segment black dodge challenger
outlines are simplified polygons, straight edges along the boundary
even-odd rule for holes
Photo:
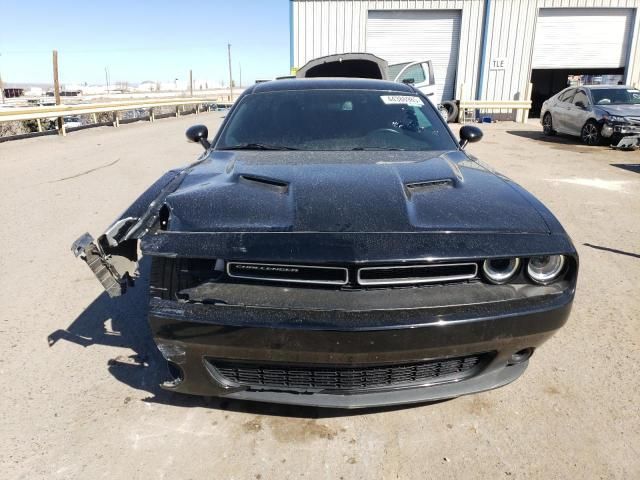
[[[534,351],[567,321],[574,296],[579,261],[571,240],[553,215],[532,195],[463,151],[465,146],[483,135],[475,126],[462,126],[459,143],[428,99],[412,86],[378,80],[337,78],[281,80],[253,85],[239,98],[210,144],[206,126],[191,127],[186,135],[206,148],[202,156],[192,165],[166,173],[141,196],[96,240],[86,233],[73,244],[73,252],[86,261],[112,297],[124,294],[135,278],[139,251],[151,258],[149,322],[158,347],[168,363],[172,379],[162,386],[175,392],[274,402],[335,407],[362,407],[444,399],[504,386],[522,375]]]

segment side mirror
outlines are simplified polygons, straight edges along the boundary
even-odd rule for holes
[[[477,142],[481,140],[483,136],[482,130],[477,127],[469,125],[466,125],[460,128],[460,146],[463,150],[468,143],[473,143]]]
[[[208,129],[205,125],[200,124],[194,125],[188,128],[186,132],[186,136],[189,141],[199,143],[206,149],[210,148],[210,143],[207,138],[208,136]]]
[[[586,105],[581,101],[577,101],[575,104],[578,108],[585,109],[586,109]]]

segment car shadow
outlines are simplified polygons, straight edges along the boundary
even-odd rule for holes
[[[615,164],[609,164],[612,166],[629,171],[640,174],[640,164],[621,164],[617,163]]]
[[[541,130],[507,130],[506,133],[523,138],[531,139],[541,141],[546,143],[550,143],[568,145],[582,145],[579,139],[570,136],[558,135],[549,136],[544,134]]]
[[[553,148],[574,151],[580,153],[588,153],[600,149],[610,149],[610,145],[600,145],[590,146],[583,144],[579,138],[567,135],[559,134],[551,136],[546,135],[540,130],[507,130],[506,133],[522,138],[525,138],[538,141],[549,144]]]
[[[160,384],[171,378],[167,369],[167,364],[155,346],[147,320],[148,306],[148,283],[150,263],[147,257],[140,260],[140,275],[134,287],[130,287],[125,295],[112,299],[103,291],[67,328],[57,330],[48,335],[47,339],[50,348],[54,348],[58,342],[64,341],[85,347],[100,345],[132,350],[133,354],[119,355],[107,361],[107,369],[114,378],[134,389],[146,392],[143,402],[167,405],[186,408],[198,407],[268,416],[307,418],[314,419],[380,413],[439,403],[447,400],[406,405],[369,408],[352,410],[263,403],[241,400],[231,400],[222,398],[193,396],[167,391],[161,388]]]

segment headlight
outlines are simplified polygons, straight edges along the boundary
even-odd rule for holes
[[[626,117],[611,115],[607,115],[604,117],[607,122],[622,123],[627,123],[627,121]]]
[[[533,257],[528,260],[527,272],[529,276],[534,282],[545,285],[550,283],[555,280],[562,271],[565,263],[565,257],[562,255],[548,255],[544,256]]]
[[[502,259],[488,259],[483,262],[482,268],[484,275],[491,283],[498,284],[503,284],[510,280],[516,273],[520,264],[520,258],[504,258]]]

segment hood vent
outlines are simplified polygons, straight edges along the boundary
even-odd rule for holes
[[[289,184],[286,182],[280,180],[257,176],[251,175],[243,174],[239,176],[239,182],[259,187],[270,189],[284,194],[288,193]]]
[[[409,183],[405,184],[406,191],[409,198],[414,194],[437,190],[445,188],[450,188],[454,186],[454,181],[449,178],[441,179]]]

